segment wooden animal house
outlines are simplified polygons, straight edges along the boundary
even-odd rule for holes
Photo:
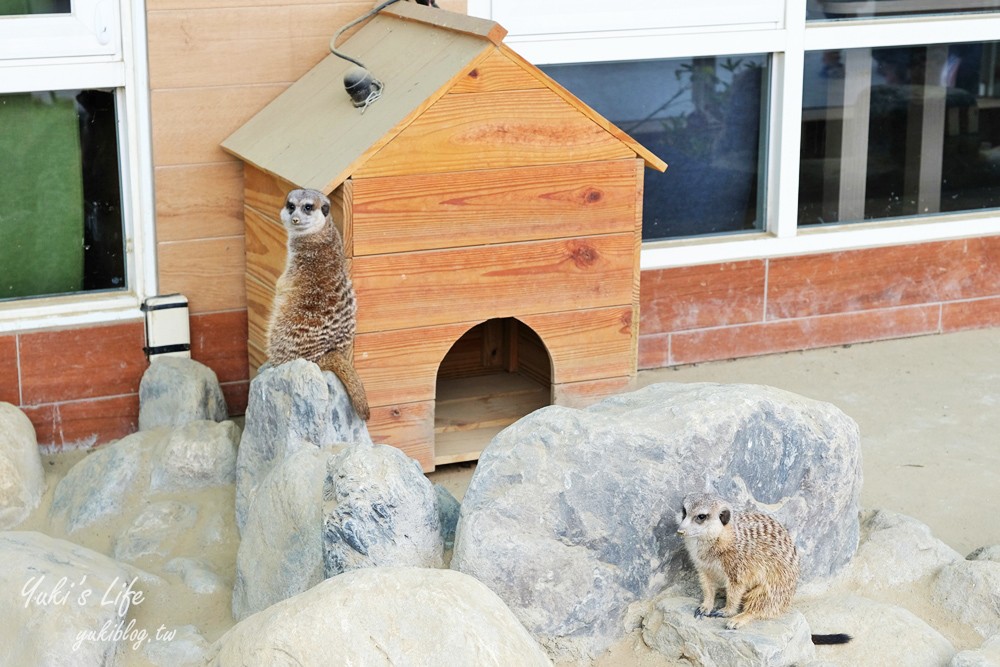
[[[278,215],[286,192],[295,187],[312,188],[329,194],[344,241],[359,305],[354,360],[373,410],[368,428],[374,440],[399,446],[429,471],[436,465],[475,459],[494,434],[523,415],[548,404],[581,405],[629,387],[636,374],[639,261],[643,168],[665,169],[665,164],[502,43],[506,31],[495,23],[404,2],[384,10],[338,47],[361,61],[384,85],[382,96],[362,113],[345,92],[343,78],[352,65],[331,54],[222,143],[245,163],[245,212],[251,373],[265,361],[266,331],[275,282],[284,268],[286,240]]]

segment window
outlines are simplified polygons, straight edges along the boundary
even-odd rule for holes
[[[30,328],[35,322],[46,326],[105,321],[137,316],[140,302],[152,285],[151,228],[152,192],[148,132],[148,95],[145,74],[144,14],[141,0],[7,0],[0,11],[0,155],[4,156],[0,186],[0,331]],[[123,39],[122,25],[130,27],[129,39]]]
[[[684,4],[641,1],[615,4],[596,0],[555,1],[539,11],[525,0],[469,0],[469,13],[497,20],[510,31],[505,42],[669,163],[665,175],[648,175],[644,196],[644,240],[641,263],[643,269],[987,235],[1000,233],[1000,0],[766,0],[731,8],[729,0]],[[558,8],[567,16],[562,22],[554,16]],[[727,106],[739,121],[728,121]]]
[[[650,240],[763,229],[762,167],[764,163],[761,123],[766,116],[768,58],[763,55],[736,55],[732,56],[543,66],[550,76],[658,156],[669,156],[670,166],[667,173],[646,170],[643,215],[643,239]]]

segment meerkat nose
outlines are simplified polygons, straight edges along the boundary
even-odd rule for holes
[[[683,529],[679,529],[676,531],[678,535],[682,536],[686,533],[685,532]]]

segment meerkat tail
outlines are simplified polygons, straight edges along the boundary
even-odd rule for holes
[[[851,641],[851,635],[843,633],[837,633],[833,634],[815,634],[811,635],[811,640],[814,645],[826,645],[845,644]]]
[[[332,371],[342,382],[347,392],[351,402],[356,412],[364,421],[368,421],[370,417],[370,411],[364,386],[353,365],[351,349],[344,349],[326,353],[318,362],[319,367],[325,371]]]

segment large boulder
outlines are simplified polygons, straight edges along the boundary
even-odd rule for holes
[[[584,410],[544,407],[501,432],[484,451],[463,500],[452,566],[481,580],[500,595],[534,636],[561,660],[591,657],[624,634],[625,609],[635,600],[650,598],[674,579],[693,576],[676,531],[683,496],[692,491],[712,490],[740,507],[757,507],[774,515],[790,530],[802,557],[804,581],[838,572],[850,559],[857,547],[861,465],[858,425],[836,407],[764,386],[701,384],[660,384],[603,401]]]
[[[408,457],[399,449],[386,445],[376,445],[372,447],[350,447],[330,462],[324,488],[324,560],[326,577],[359,568],[394,566],[439,567],[443,566],[443,540],[436,492],[416,461]]]
[[[941,569],[934,581],[932,591],[932,598],[936,604],[961,623],[970,627],[985,639],[1000,633],[1000,562],[989,560],[968,560],[962,559],[954,562]]]
[[[327,578],[358,568],[394,566],[442,567],[443,549],[437,494],[416,463],[396,448],[383,445],[340,446],[299,449],[271,469],[252,497],[238,550],[236,580],[233,592],[233,617],[239,620],[312,587]]]
[[[737,631],[730,631],[725,628],[725,619],[697,618],[694,613],[700,602],[690,598],[665,597],[657,600],[653,612],[644,619],[642,636],[645,643],[667,659],[670,664],[688,664],[700,667],[728,667],[734,665],[753,665],[761,667],[781,667],[803,663],[814,658],[815,652],[810,635],[810,629],[802,614],[793,610],[776,619],[756,621]]]
[[[272,468],[301,448],[314,448],[341,443],[352,444],[372,444],[365,422],[355,412],[340,380],[331,372],[322,372],[315,363],[300,359],[274,367],[264,367],[251,382],[244,429],[237,456],[236,505],[237,526],[242,533],[250,501],[258,486]]]
[[[495,594],[474,579],[453,571],[412,568],[365,568],[334,577],[294,597],[278,603],[238,623],[211,647],[208,664],[220,667],[231,665],[460,665],[529,667],[550,664],[545,654]]]
[[[161,356],[153,360],[141,379],[139,391],[140,407],[138,425],[140,430],[149,430],[165,427],[179,427],[191,421],[203,420],[222,421],[229,417],[226,402],[215,372],[208,367],[192,359],[172,356]]]
[[[45,479],[33,425],[24,413],[11,404],[0,402],[0,530],[9,529],[19,524],[38,506],[46,486]]]
[[[231,484],[235,482],[236,452],[240,437],[240,428],[230,421],[218,423],[201,420],[190,422],[171,431],[165,442],[159,447],[152,461],[150,488],[156,491],[179,491]]]
[[[820,597],[796,600],[793,607],[804,615],[813,633],[848,633],[853,639],[847,644],[819,648],[818,657],[828,659],[835,665],[875,667],[937,667],[948,664],[955,653],[954,647],[943,635],[907,609],[851,594],[843,593]]]
[[[4,600],[3,621],[0,625],[0,665],[115,665],[123,654],[129,651],[142,630],[128,621],[130,604],[143,602],[138,596],[143,587],[140,582],[128,588],[140,572],[81,546],[35,532],[8,532],[0,534],[0,598]]]
[[[957,653],[949,665],[949,667],[1000,667],[1000,635],[995,635],[984,642],[980,648],[967,650]]]

